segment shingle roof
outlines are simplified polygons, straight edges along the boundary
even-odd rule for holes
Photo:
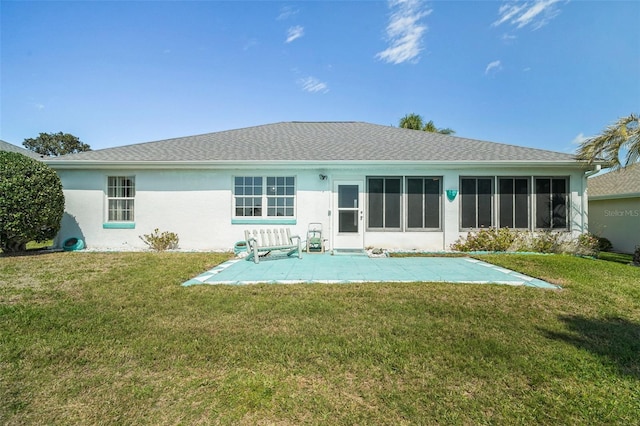
[[[34,152],[14,145],[4,141],[0,140],[0,151],[11,152],[16,152],[35,159],[40,160],[43,158],[41,155]]]
[[[600,197],[605,198],[608,196],[618,196],[631,195],[638,196],[640,193],[640,163],[636,163],[628,166],[617,171],[613,171],[588,179],[588,189],[589,197]]]
[[[563,162],[575,162],[575,156],[568,154],[452,136],[359,122],[282,122],[273,124],[130,145],[68,155],[51,159],[50,164],[59,161],[147,162],[265,161],[431,161],[480,162],[484,161]]]

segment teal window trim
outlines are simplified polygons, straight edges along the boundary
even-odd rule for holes
[[[276,221],[285,219],[294,220],[296,212],[296,176],[263,176],[233,176],[233,203],[234,209],[233,220],[269,220],[261,223],[279,223],[270,220]],[[293,222],[285,222],[289,224]]]
[[[232,224],[235,225],[296,225],[298,221],[294,218],[288,219],[247,219],[243,218],[241,219],[232,219]]]
[[[108,222],[134,222],[135,187],[135,176],[107,176],[107,218]]]
[[[103,229],[135,229],[135,222],[109,222],[107,223],[103,223]]]

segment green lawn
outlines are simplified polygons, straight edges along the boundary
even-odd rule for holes
[[[565,256],[487,255],[480,258],[562,285],[561,291],[493,285],[463,285],[424,283],[402,284],[203,286],[181,287],[180,283],[227,259],[227,255],[198,253],[88,253],[70,252],[0,258],[0,424],[346,424],[639,424],[640,407],[640,269],[619,263]]]
[[[601,252],[599,255],[599,259],[621,263],[628,264],[632,262],[633,258],[632,254],[627,254],[608,252]]]

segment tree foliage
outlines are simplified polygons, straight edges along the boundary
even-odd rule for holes
[[[599,160],[604,160],[614,169],[620,168],[623,164],[620,157],[624,155],[624,167],[640,161],[640,117],[633,113],[626,117],[622,117],[602,131],[599,135],[586,139],[579,147],[577,153],[578,159],[590,161],[589,163]]]
[[[41,162],[18,153],[8,152],[0,152],[0,249],[6,252],[18,252],[26,250],[26,243],[33,241],[42,242],[54,237],[59,230],[64,208],[64,197],[60,180],[57,174],[45,164]]]
[[[414,113],[410,113],[401,118],[399,122],[399,127],[408,129],[417,130],[422,130],[424,126],[423,119],[420,115]]]
[[[455,133],[454,129],[446,128],[437,128],[432,120],[431,120],[425,124],[423,118],[419,115],[414,113],[410,113],[401,118],[399,122],[399,127],[408,129],[419,130],[436,133],[451,135]]]
[[[23,141],[23,146],[30,150],[42,155],[53,156],[57,156],[87,151],[92,150],[88,144],[81,142],[79,138],[68,133],[58,132],[60,133],[40,133],[38,137],[34,138],[28,138]]]

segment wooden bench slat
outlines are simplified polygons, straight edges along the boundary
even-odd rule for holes
[[[291,235],[290,229],[281,228],[283,229],[271,229],[249,230],[244,230],[245,238],[249,252],[249,257],[254,256],[254,263],[259,263],[259,252],[268,252],[274,250],[289,250],[288,257],[297,251],[299,259],[302,257],[301,240],[299,236]]]

